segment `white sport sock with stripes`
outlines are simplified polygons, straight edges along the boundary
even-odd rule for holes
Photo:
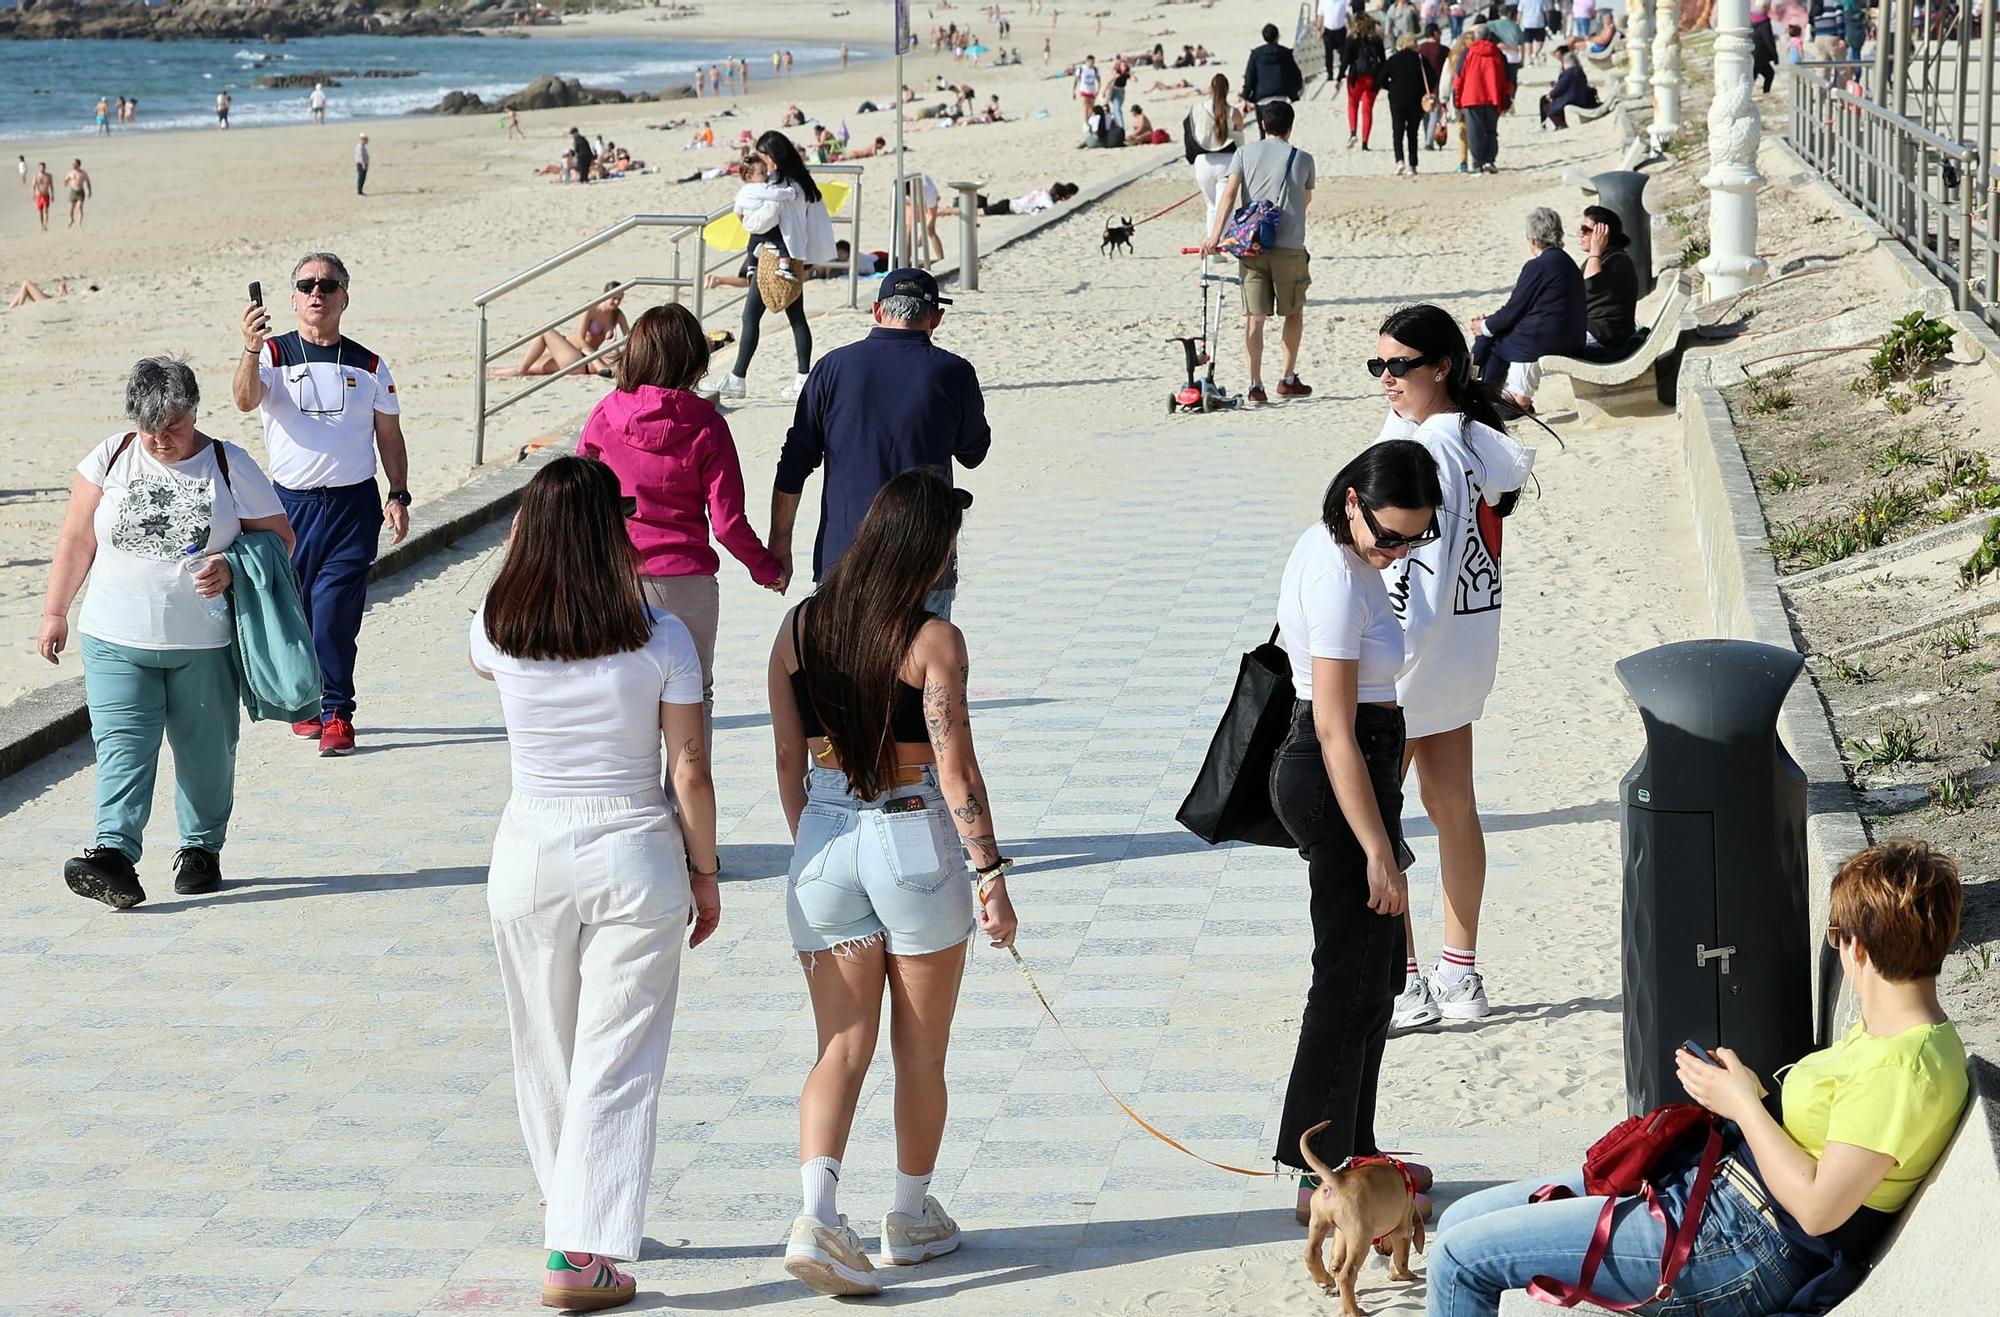
[[[1475,950],[1445,946],[1441,950],[1437,971],[1441,983],[1447,986],[1454,985],[1475,969]]]
[[[1414,956],[1408,956],[1406,960],[1406,975],[1403,990],[1408,991],[1416,982],[1420,976],[1421,971],[1418,959]]]

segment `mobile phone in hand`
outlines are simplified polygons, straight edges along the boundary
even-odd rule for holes
[[[1682,1047],[1703,1062],[1717,1068],[1721,1068],[1720,1063],[1705,1049],[1701,1045],[1690,1039],[1683,1042]]]
[[[249,299],[252,304],[262,307],[263,303],[261,281],[253,281],[248,286]]]

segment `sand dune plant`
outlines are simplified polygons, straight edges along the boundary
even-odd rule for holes
[[[1774,468],[1766,474],[1766,482],[1774,492],[1789,492],[1807,487],[1811,482],[1811,478],[1797,466],[1786,465]]]
[[[1933,783],[1930,789],[1932,799],[1945,814],[1958,814],[1964,812],[1971,807],[1977,795],[1977,788],[1963,775],[1947,775]]]
[[[2000,517],[1989,518],[1980,542],[1974,551],[1960,567],[1959,576],[1962,585],[1973,587],[2000,568]]]
[[[1864,367],[1864,373],[1850,385],[1857,390],[1880,394],[1895,382],[1911,380],[1947,355],[1951,347],[1953,332],[1948,323],[1915,310],[1896,320],[1885,335],[1881,345]]]
[[[1905,719],[1886,723],[1875,738],[1850,738],[1845,744],[1858,769],[1871,770],[1918,762],[1923,758],[1926,737],[1917,726]]]

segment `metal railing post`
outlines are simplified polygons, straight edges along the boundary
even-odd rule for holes
[[[1981,7],[1981,71],[1980,119],[1978,139],[1977,185],[1985,203],[1988,219],[1988,235],[1984,284],[1984,309],[1988,322],[1995,322],[1995,307],[2000,301],[2000,195],[1993,190],[2000,173],[1996,173],[1992,142],[1994,98],[1996,0],[1983,0]]]
[[[978,276],[978,193],[984,182],[958,181],[948,184],[959,192],[960,238],[961,243],[959,286],[967,291],[977,291],[979,287]]]
[[[850,257],[846,276],[848,305],[849,309],[858,309],[858,263],[862,253],[861,218],[863,211],[862,185],[865,174],[856,174],[849,204],[849,227]]]
[[[483,465],[485,430],[487,417],[486,404],[486,379],[489,324],[485,305],[481,304],[477,309],[475,368],[473,372],[474,452],[472,465],[474,470]]]
[[[707,274],[705,228],[695,231],[695,272],[692,284],[693,314],[698,324],[703,323]]]

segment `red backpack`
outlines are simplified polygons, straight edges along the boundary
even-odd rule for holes
[[[1569,1285],[1546,1276],[1535,1276],[1528,1287],[1529,1295],[1540,1302],[1567,1309],[1585,1301],[1606,1310],[1625,1312],[1672,1296],[1672,1283],[1691,1254],[1705,1204],[1720,1162],[1723,1140],[1713,1115],[1699,1106],[1676,1102],[1622,1122],[1588,1148],[1583,1167],[1587,1195],[1607,1197],[1575,1284]],[[1661,1262],[1657,1292],[1634,1302],[1615,1301],[1589,1291],[1608,1245],[1619,1199],[1642,1195],[1650,1212],[1666,1228],[1667,1242]],[[1681,1163],[1678,1155],[1697,1132],[1706,1132],[1706,1141],[1678,1230],[1665,1213],[1655,1180]],[[1530,1200],[1537,1203],[1573,1197],[1567,1186],[1550,1185],[1536,1191]]]

